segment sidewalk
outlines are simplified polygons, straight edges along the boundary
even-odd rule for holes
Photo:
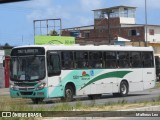
[[[0,88],[0,96],[5,95],[9,95],[9,88]]]

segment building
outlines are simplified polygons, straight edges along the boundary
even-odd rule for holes
[[[130,44],[136,46],[144,46],[146,39],[145,35],[147,34],[147,41],[149,43],[160,43],[160,25],[150,25],[140,24],[136,24],[136,17],[135,19],[136,13],[136,7],[124,6],[117,6],[113,7],[93,10],[94,14],[94,25],[76,27],[72,28],[68,28],[62,29],[62,35],[65,36],[72,36],[76,37],[76,43],[79,44],[93,44],[97,45],[102,44],[113,44],[113,42],[118,38],[116,37],[121,37],[126,39],[131,40]],[[147,30],[147,33],[145,31],[145,26]]]

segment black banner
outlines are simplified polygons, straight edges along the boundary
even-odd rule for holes
[[[30,0],[0,0],[0,4],[4,3],[17,2],[28,1]]]
[[[4,118],[15,117],[25,117],[23,118],[32,117],[160,117],[160,111],[109,111],[111,112],[103,111],[41,111],[43,112],[39,111],[34,111],[36,112],[32,111],[1,111],[0,113],[0,117],[6,117]]]

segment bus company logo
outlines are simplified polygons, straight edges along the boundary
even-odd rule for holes
[[[75,75],[74,74],[73,79],[75,79],[88,80],[90,80],[90,75],[85,72],[87,71],[84,71],[80,74],[82,75]]]
[[[90,75],[85,72],[87,71],[83,71],[82,74],[82,76],[79,76],[83,79],[81,80],[89,80],[90,79]]]
[[[91,70],[90,72],[90,76],[94,76],[94,70]]]
[[[11,112],[2,112],[2,117],[12,117],[12,116]]]

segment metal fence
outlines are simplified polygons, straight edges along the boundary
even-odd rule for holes
[[[2,63],[0,63],[0,88],[4,88],[5,87],[4,83],[5,85],[4,80],[4,68]]]

